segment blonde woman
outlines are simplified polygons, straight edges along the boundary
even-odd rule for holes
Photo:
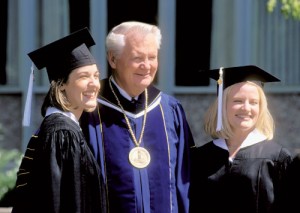
[[[266,96],[262,88],[263,84],[267,82],[275,82],[280,80],[256,66],[244,66],[242,67],[233,67],[210,71],[210,77],[218,81],[218,98],[208,110],[205,118],[204,125],[205,132],[212,137],[212,141],[192,150],[192,166],[190,204],[190,212],[239,212],[248,213],[261,212],[265,213],[272,212],[283,212],[286,207],[286,170],[291,161],[291,154],[289,151],[273,141],[274,129],[274,121],[268,109]]]

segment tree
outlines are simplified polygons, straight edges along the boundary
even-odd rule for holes
[[[12,191],[15,185],[17,176],[17,172],[23,156],[18,150],[12,149],[10,150],[4,149],[0,147],[0,208],[3,207],[7,207],[12,205]],[[0,130],[0,134],[1,136],[1,132]]]
[[[300,20],[300,0],[280,0],[281,6],[281,8],[280,9],[282,14],[288,19],[288,18],[292,18],[296,20]],[[268,0],[267,4],[267,8],[268,12],[272,13],[276,7],[277,5],[277,0]]]

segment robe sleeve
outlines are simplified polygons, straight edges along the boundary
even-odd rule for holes
[[[194,142],[192,134],[188,123],[186,117],[182,104],[178,103],[175,109],[175,122],[177,126],[177,133],[179,141],[178,147],[178,151],[177,155],[178,155],[176,170],[176,178],[177,192],[178,192],[177,196],[178,208],[179,212],[188,212],[189,206],[189,201],[188,197],[190,184],[190,147],[194,146]]]
[[[287,199],[288,203],[287,208],[288,206],[287,212],[292,212],[299,208],[299,196],[298,196],[300,189],[300,153],[298,153],[294,155],[292,163],[289,165],[288,170],[288,178],[287,185],[288,183],[287,190]]]

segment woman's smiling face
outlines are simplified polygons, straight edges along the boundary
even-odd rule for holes
[[[234,131],[241,131],[249,133],[254,129],[258,119],[260,108],[260,98],[258,90],[256,86],[246,82],[242,82],[233,85],[228,97],[226,105],[227,113],[228,120]]]
[[[74,113],[76,117],[80,116],[83,110],[92,110],[96,108],[97,104],[97,97],[100,86],[99,75],[99,71],[96,64],[92,64],[94,65],[89,65],[77,68],[73,70],[70,74],[67,82],[63,85],[61,89],[65,91],[67,99],[71,104],[71,108],[75,110],[71,112]]]

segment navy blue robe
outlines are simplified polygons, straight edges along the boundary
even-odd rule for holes
[[[98,111],[83,115],[81,122],[84,131],[89,139],[92,150],[102,168],[102,174],[106,182],[106,186],[108,198],[108,207],[110,213],[134,212],[153,213],[184,213],[188,212],[189,206],[188,193],[190,181],[189,177],[190,167],[189,150],[194,144],[193,138],[182,107],[180,103],[174,98],[162,93],[151,85],[148,89],[149,98],[146,124],[141,146],[149,151],[151,158],[151,163],[145,168],[139,169],[132,166],[128,159],[130,150],[135,147],[135,145],[129,132],[123,113],[118,104],[108,85],[108,80],[101,81],[100,103]],[[145,97],[144,93],[141,94],[136,102],[131,102],[124,98],[119,92],[117,88],[113,85],[115,91],[125,111],[137,139],[139,138],[143,124]]]

